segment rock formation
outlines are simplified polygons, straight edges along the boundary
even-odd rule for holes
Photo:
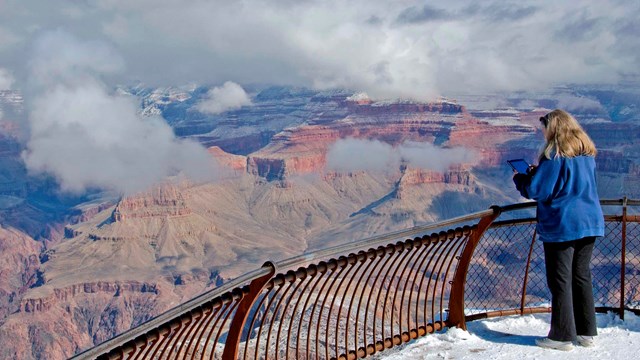
[[[36,241],[27,235],[13,228],[5,228],[0,225],[0,264],[0,324],[9,314],[18,310],[20,306],[20,299],[25,292],[30,288],[38,285],[42,280],[39,273],[40,261],[40,254],[43,248],[42,243]]]

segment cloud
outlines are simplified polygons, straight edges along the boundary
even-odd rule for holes
[[[390,145],[377,140],[369,140],[350,138],[337,140],[329,149],[327,156],[327,169],[341,172],[358,171],[383,171],[396,170],[399,163],[399,155]]]
[[[605,30],[604,26],[606,26],[604,18],[600,18],[596,16],[589,16],[586,12],[582,11],[575,16],[568,19],[567,20],[563,27],[557,30],[555,35],[566,40],[575,42],[580,41],[587,41],[598,37]]]
[[[522,21],[534,15],[538,10],[538,6],[522,6],[516,3],[502,2],[495,2],[483,7],[475,4],[463,11],[468,15],[482,15],[486,21],[501,22],[501,23],[506,22]]]
[[[62,85],[71,87],[80,85],[87,81],[91,81],[101,76],[121,72],[124,67],[124,60],[113,48],[102,42],[94,41],[81,42],[69,33],[60,30],[43,33],[35,42],[29,63],[29,73],[31,85],[44,89]]]
[[[585,97],[581,97],[568,94],[561,94],[557,96],[558,102],[557,107],[565,110],[571,112],[575,111],[596,110],[603,110],[603,106],[599,101],[589,98]]]
[[[192,141],[177,139],[166,122],[161,117],[143,118],[138,113],[139,106],[134,98],[112,94],[100,79],[101,74],[119,70],[122,62],[118,55],[104,44],[92,42],[82,42],[65,32],[57,31],[43,34],[36,42],[30,67],[31,102],[28,107],[28,118],[30,134],[23,157],[29,171],[49,173],[58,180],[62,190],[79,193],[91,188],[105,188],[127,193],[142,191],[172,175],[183,174],[196,181],[208,179],[213,176],[214,167],[213,160],[202,146]]]
[[[8,48],[20,42],[20,38],[17,36],[12,32],[1,26],[0,27],[0,50],[5,49],[3,48]],[[0,5],[0,9],[2,9],[1,7]]]
[[[223,86],[210,89],[203,100],[196,105],[196,109],[202,113],[211,114],[218,114],[226,111],[238,109],[244,106],[251,105],[251,100],[247,94],[241,86],[233,82],[226,81]]]
[[[368,101],[370,100],[369,95],[363,92],[358,92],[360,93],[356,93],[346,98],[347,101],[359,102],[360,101]]]
[[[10,72],[6,69],[0,68],[0,91],[5,90],[10,90],[15,80],[14,79]]]
[[[406,142],[396,147],[377,140],[348,138],[336,141],[329,149],[327,156],[327,169],[340,172],[361,171],[396,171],[402,162],[415,167],[441,172],[447,170],[451,165],[463,163],[474,163],[477,159],[476,154],[464,148],[441,148],[429,143],[411,142]]]
[[[467,0],[433,0],[427,6],[419,0],[396,2],[373,0],[277,1],[246,0],[241,2],[161,0],[114,0],[69,2],[64,6],[41,0],[25,2],[7,2],[0,15],[2,26],[15,41],[3,48],[0,43],[0,63],[8,69],[25,62],[19,47],[42,30],[61,27],[84,38],[106,40],[117,48],[127,66],[125,72],[104,79],[109,81],[140,80],[151,85],[178,85],[192,82],[220,84],[231,79],[241,84],[258,83],[311,86],[322,89],[337,87],[366,92],[373,98],[408,97],[423,100],[459,94],[483,94],[499,91],[547,89],[559,84],[574,83],[616,82],[629,76],[640,74],[640,39],[637,35],[637,14],[640,10],[640,2],[612,0],[584,0],[577,11],[574,3],[548,0],[494,0],[470,6]]]
[[[398,150],[403,160],[413,166],[425,169],[433,170],[441,172],[447,170],[451,165],[463,163],[474,163],[477,159],[476,154],[468,149],[460,147],[450,148],[440,148],[430,143],[410,142],[405,142],[400,146]]]
[[[407,8],[400,13],[396,19],[396,23],[403,24],[411,24],[422,23],[432,21],[444,20],[449,19],[453,17],[453,15],[442,9],[437,8],[429,5],[425,5],[419,8],[415,6]]]

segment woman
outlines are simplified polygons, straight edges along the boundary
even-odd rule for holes
[[[538,346],[562,350],[571,350],[575,339],[581,346],[593,346],[597,332],[590,266],[591,257],[596,237],[604,236],[604,220],[597,192],[595,173],[596,146],[575,119],[565,111],[557,109],[540,118],[546,143],[540,155],[538,167],[532,167],[527,174],[515,174],[513,179],[517,189],[526,198],[537,200],[537,233],[544,247],[547,283],[552,295],[552,306],[551,325],[548,337],[536,340]]]

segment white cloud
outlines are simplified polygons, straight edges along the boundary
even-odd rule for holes
[[[0,68],[0,91],[3,90],[9,90],[11,89],[14,82],[15,81],[11,73],[6,69]]]
[[[615,0],[583,0],[578,11],[573,3],[549,0],[501,1],[470,5],[468,1],[452,0],[434,0],[425,6],[423,1],[409,0],[398,2],[364,0],[288,1],[268,2],[253,0],[238,2],[162,0],[150,1],[106,0],[74,3],[72,10],[40,1],[8,3],[0,17],[6,31],[21,41],[42,29],[61,27],[88,38],[110,38],[127,63],[127,78],[151,84],[218,83],[231,79],[240,83],[271,83],[312,86],[319,88],[342,87],[368,93],[372,98],[391,97],[409,97],[424,99],[461,93],[486,93],[498,90],[525,90],[545,88],[558,84],[614,81],[640,72],[640,39],[637,35],[636,15],[640,9],[640,3]],[[0,51],[0,64],[5,56],[18,64],[20,51]]]
[[[477,159],[476,154],[468,149],[460,147],[452,148],[440,148],[430,143],[410,142],[405,142],[400,146],[398,150],[403,160],[416,167],[438,171],[442,172],[449,168],[451,165],[463,163],[474,163]]]
[[[104,44],[82,42],[63,32],[45,33],[36,43],[30,67],[31,104],[28,110],[30,134],[23,157],[28,169],[35,172],[45,172],[55,176],[64,191],[80,192],[93,187],[112,189],[126,193],[141,191],[169,176],[181,173],[195,180],[204,180],[213,176],[214,166],[213,161],[204,148],[195,142],[177,139],[166,122],[160,117],[144,118],[139,115],[135,98],[111,94],[99,79],[102,74],[120,69],[121,59]]]
[[[341,172],[358,171],[395,171],[402,162],[406,163],[414,167],[442,172],[448,169],[451,165],[463,163],[474,163],[477,158],[476,154],[464,148],[441,148],[429,143],[411,142],[406,142],[396,147],[377,140],[348,138],[336,141],[329,149],[327,156],[327,169]]]
[[[359,102],[364,101],[366,101],[365,102],[370,100],[369,95],[363,92],[358,92],[360,93],[356,93],[346,98],[347,101]]]
[[[348,138],[336,141],[329,149],[327,156],[327,169],[342,172],[365,170],[363,171],[395,171],[399,163],[399,154],[395,152],[391,145],[375,140],[368,140],[362,139]]]
[[[558,104],[558,108],[564,109],[570,112],[574,111],[595,110],[602,110],[603,108],[602,104],[599,101],[585,97],[580,97],[568,94],[561,94],[557,96]]]
[[[251,100],[247,94],[241,86],[233,82],[226,81],[223,86],[210,89],[204,99],[196,105],[196,109],[202,113],[213,114],[218,114],[226,111],[238,109],[244,106],[251,105]]]
[[[31,56],[28,62],[30,82],[41,90],[61,85],[73,87],[98,78],[105,75],[114,74],[124,70],[124,60],[113,48],[102,42],[94,41],[81,42],[75,37],[67,32],[59,30],[44,33],[36,39]]]

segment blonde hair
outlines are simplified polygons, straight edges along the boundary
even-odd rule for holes
[[[593,142],[574,117],[562,110],[556,109],[549,113],[543,118],[541,118],[546,128],[546,143],[540,155],[540,161],[544,158],[550,159],[553,157],[565,157],[570,158],[582,155],[592,156],[596,156],[597,152],[596,148]]]

